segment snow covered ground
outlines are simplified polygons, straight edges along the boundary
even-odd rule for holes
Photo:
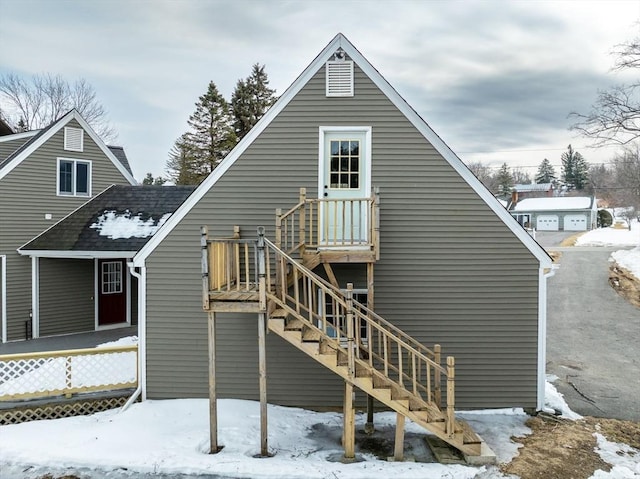
[[[86,478],[173,477],[185,474],[238,478],[317,478],[370,479],[391,477],[444,479],[505,478],[496,467],[476,467],[420,462],[389,462],[369,453],[359,453],[360,462],[345,464],[334,461],[344,453],[340,445],[341,414],[314,412],[296,408],[269,405],[269,447],[275,456],[268,458],[253,457],[260,451],[259,402],[225,399],[219,401],[219,441],[224,447],[219,454],[209,455],[208,403],[206,399],[145,401],[135,404],[125,412],[114,410],[93,415],[4,426],[0,427],[0,475],[3,479],[34,478],[46,473],[74,473]],[[531,433],[525,422],[527,417],[521,409],[463,412],[459,416],[467,420],[497,454],[499,462],[509,462],[517,453],[518,445],[509,438]],[[598,451],[605,461],[615,466],[610,473],[596,472],[592,478],[599,479],[640,477],[640,454],[615,454],[620,450],[626,451],[630,447],[609,442],[603,437],[598,437]],[[564,417],[576,417],[553,386],[547,383],[548,406],[562,412]],[[396,413],[378,413],[374,419],[378,431],[393,430]],[[406,436],[425,432],[408,420],[406,427]],[[356,429],[364,428],[365,415],[358,415]]]
[[[612,246],[631,247],[636,246],[632,249],[620,250],[612,253],[611,259],[616,262],[622,267],[628,270],[638,278],[640,278],[640,224],[637,220],[631,221],[631,230],[626,229],[602,228],[590,231],[579,237],[576,242],[576,246]]]

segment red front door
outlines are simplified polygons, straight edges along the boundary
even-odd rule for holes
[[[123,323],[127,321],[127,290],[126,283],[127,273],[125,260],[117,259],[113,260],[98,260],[98,325],[101,326]]]

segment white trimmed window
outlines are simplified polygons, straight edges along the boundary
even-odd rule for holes
[[[84,130],[80,128],[66,127],[64,129],[64,150],[71,151],[82,152],[83,148]]]
[[[91,162],[89,161],[62,158],[58,158],[57,171],[57,194],[60,196],[72,196],[89,197],[91,194]]]
[[[353,61],[343,60],[339,60],[335,61],[328,61],[326,64],[326,97],[350,97],[354,96],[354,65]]]
[[[111,294],[122,293],[123,289],[122,274],[122,262],[118,261],[112,262],[102,262],[102,294]]]

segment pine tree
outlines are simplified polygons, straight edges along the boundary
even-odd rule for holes
[[[268,88],[269,81],[265,69],[265,65],[253,64],[251,75],[244,80],[240,79],[237,83],[231,99],[231,103],[234,120],[234,129],[238,139],[242,139],[261,118],[266,112],[276,101],[275,90]]]
[[[561,155],[562,167],[562,178],[566,186],[570,189],[574,188],[578,190],[584,189],[588,180],[588,165],[582,155],[573,149],[571,145],[568,145],[567,152],[565,152]]]
[[[546,157],[539,166],[537,173],[535,177],[535,182],[539,184],[542,183],[555,183],[557,179],[555,175],[555,169]]]
[[[194,149],[189,138],[190,134],[186,133],[176,140],[169,153],[169,158],[167,162],[166,169],[172,181],[177,185],[196,185],[200,183],[201,179],[200,175],[196,173],[195,156]]]
[[[155,185],[160,186],[164,184],[167,180],[164,178],[160,176],[154,178],[153,174],[150,172],[148,172],[142,182],[143,185]]]
[[[498,189],[499,196],[507,196],[509,195],[514,184],[512,174],[507,164],[504,162],[496,176]]]
[[[192,172],[198,183],[208,176],[237,143],[237,138],[233,130],[229,104],[219,92],[215,84],[210,82],[206,93],[199,97],[194,113],[189,118],[188,123],[191,129],[182,140],[188,147],[187,152],[190,157],[190,164]]]

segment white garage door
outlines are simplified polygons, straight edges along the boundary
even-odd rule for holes
[[[554,215],[542,215],[537,217],[537,229],[541,231],[559,231],[559,223],[558,216]]]
[[[578,214],[580,215],[566,215],[564,218],[564,231],[587,231],[587,219],[586,215]]]

